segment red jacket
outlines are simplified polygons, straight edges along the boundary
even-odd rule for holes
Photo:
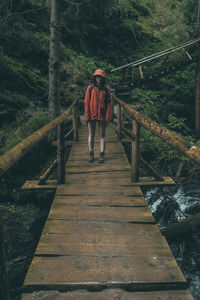
[[[89,85],[86,92],[85,97],[84,103],[85,113],[85,119],[87,122],[92,120],[96,120],[105,121],[108,123],[112,120],[112,106],[110,89],[111,88],[107,87],[107,97],[106,96],[106,90],[104,89],[100,89],[96,86],[94,85],[92,89],[91,96],[90,98],[90,92],[91,86]],[[108,99],[107,101],[106,98]]]

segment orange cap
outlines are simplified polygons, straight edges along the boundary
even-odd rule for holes
[[[98,69],[94,72],[93,77],[99,75],[102,77],[106,78],[106,75],[104,71],[100,69]]]

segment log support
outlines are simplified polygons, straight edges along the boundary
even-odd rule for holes
[[[117,135],[119,141],[121,138],[121,105],[117,103]]]
[[[139,180],[139,166],[140,148],[139,150],[140,142],[140,125],[137,121],[133,120],[132,123],[132,132],[134,137],[135,137],[132,141],[132,152],[131,169],[131,182],[138,182]]]
[[[65,149],[64,132],[64,125],[62,122],[62,124],[58,126],[57,133],[57,182],[58,184],[62,184],[65,183],[65,162],[64,155]]]
[[[78,130],[78,100],[76,100],[76,101],[73,108],[73,129],[74,137],[74,141],[77,142],[79,141]]]

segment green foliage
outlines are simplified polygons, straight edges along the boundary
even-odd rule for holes
[[[183,124],[184,124],[185,118],[179,118],[177,117],[173,114],[169,114],[168,119],[168,127],[171,129],[178,129],[182,128]]]
[[[139,106],[138,109],[143,113],[149,117],[155,120],[159,120],[159,112],[162,111],[163,107],[164,106],[166,101],[165,98],[161,98],[159,93],[158,91],[139,89],[141,88],[136,88],[132,90],[132,99],[137,102],[138,102]]]
[[[8,211],[15,214],[17,218],[17,221],[24,225],[22,226],[27,226],[27,228],[28,230],[31,223],[31,219],[39,214],[40,211],[38,207],[37,207],[32,204],[21,205],[17,205],[13,203],[7,202],[9,203],[4,204]],[[14,190],[13,192],[15,192]]]
[[[146,38],[141,29],[139,31],[139,25],[140,21],[138,17],[150,14],[150,12],[146,5],[142,4],[135,0],[124,0],[116,1],[112,0],[106,1],[94,1],[90,0],[88,1],[78,1],[79,6],[71,5],[65,1],[63,6],[62,23],[62,33],[64,43],[70,43],[75,50],[90,56],[96,56],[108,59],[111,63],[120,61],[118,59],[125,59],[132,51],[137,42],[141,38]]]
[[[143,141],[141,146],[142,150],[142,156],[156,169],[162,174],[164,175],[168,174],[173,177],[172,178],[176,177],[176,173],[179,167],[180,162],[184,162],[185,166],[187,166],[189,159],[174,149],[157,137],[150,132],[142,128],[141,133],[141,137]]]
[[[190,33],[193,37],[194,36],[199,33],[200,27],[199,19],[200,15],[200,2],[196,0],[183,0],[182,2],[182,6],[183,6],[188,28],[187,29]]]
[[[49,116],[46,114],[39,115],[39,114],[37,115],[33,115],[25,124],[23,130],[24,134],[29,135],[35,131],[39,129],[43,126],[49,122],[50,122]]]
[[[27,115],[23,112],[19,112],[16,116],[16,122],[12,124],[12,125],[11,129],[10,127],[6,136],[5,146],[0,149],[0,153],[2,154],[6,152],[12,148],[14,146],[20,142],[25,138],[34,132],[39,129],[50,121],[49,118],[48,114],[44,113],[38,113],[32,116],[27,120],[26,121]],[[0,135],[2,133],[3,135],[4,131],[5,130],[0,131]]]

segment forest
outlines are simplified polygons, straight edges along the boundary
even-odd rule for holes
[[[107,84],[116,92],[118,86],[123,85],[123,71],[111,71],[116,68],[172,48],[199,37],[200,27],[200,1],[190,0],[59,0],[61,5],[60,22],[60,88],[59,92],[61,111],[66,110],[76,97],[83,103],[86,88],[91,81],[93,72],[97,69],[103,69],[107,75]],[[51,0],[1,0],[0,5],[0,153],[1,156],[32,133],[50,121],[49,106],[49,57]],[[200,213],[199,166],[166,144],[146,130],[141,130],[142,143],[141,150],[145,159],[163,175],[171,176],[176,183],[176,187],[156,188],[144,188],[146,199],[159,226],[168,239],[172,251],[184,274],[190,283],[190,289],[195,299],[199,299],[200,289],[200,250],[199,219],[185,231],[183,236],[171,237],[170,224]],[[143,80],[139,76],[138,66],[132,68],[133,85],[131,86],[128,102],[145,115],[162,125],[180,134],[187,140],[200,146],[200,132],[195,123],[195,97],[197,81],[197,75],[200,71],[199,56],[199,41],[187,47],[142,64]],[[8,270],[11,298],[15,300],[20,299],[23,280],[32,257],[53,196],[53,192],[21,192],[21,186],[25,180],[35,178],[46,169],[55,157],[55,149],[49,148],[54,136],[52,135],[30,153],[7,173],[0,177],[0,209],[5,225],[5,233],[8,246]],[[151,80],[146,80],[146,75],[166,69],[170,65],[178,65],[175,70]],[[124,145],[129,156],[129,146]],[[18,239],[13,228],[19,233]]]

